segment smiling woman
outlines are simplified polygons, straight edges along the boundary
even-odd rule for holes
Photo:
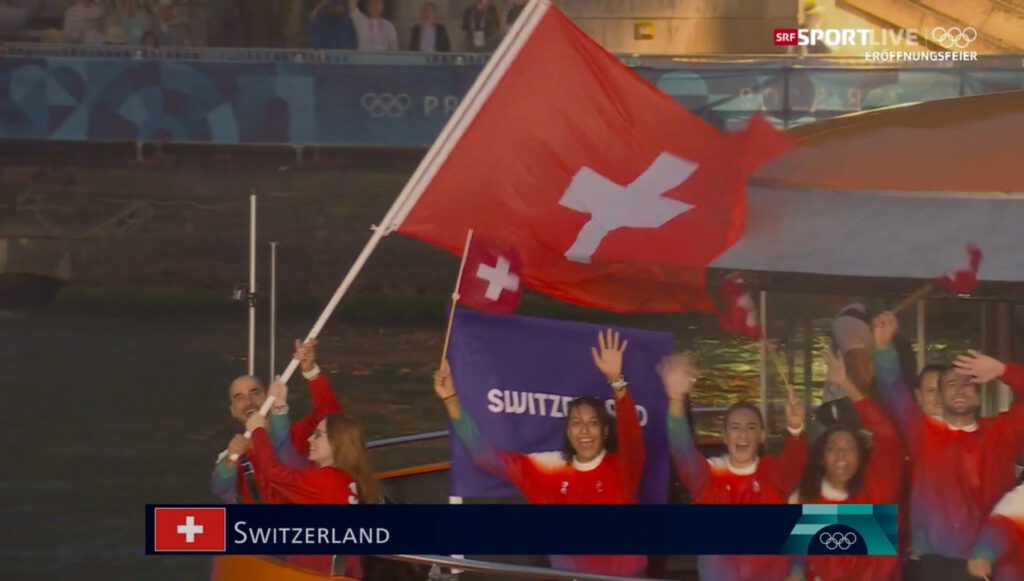
[[[598,346],[592,349],[594,364],[607,379],[615,395],[616,413],[614,420],[599,399],[588,397],[577,398],[568,405],[563,452],[527,454],[493,450],[482,438],[472,420],[461,406],[446,362],[435,374],[435,392],[445,404],[455,432],[478,464],[514,484],[529,502],[543,504],[635,504],[645,461],[645,449],[636,407],[622,373],[623,354],[629,341],[620,341],[619,333],[609,330],[598,335]],[[565,556],[551,556],[551,566],[565,570],[599,574],[630,576],[642,574],[646,566],[646,557],[631,555]]]
[[[678,354],[667,359],[659,368],[669,401],[668,432],[673,463],[680,481],[690,490],[694,502],[700,504],[783,504],[789,492],[795,487],[806,464],[806,437],[803,430],[805,407],[790,388],[786,406],[788,433],[781,456],[767,456],[762,453],[765,436],[764,419],[758,408],[747,401],[736,403],[726,411],[722,434],[728,451],[726,455],[708,459],[697,449],[685,412],[686,400],[691,394],[698,374],[690,354]],[[785,578],[788,566],[787,558],[779,556],[736,556],[702,555],[697,562],[701,578],[746,581]]]

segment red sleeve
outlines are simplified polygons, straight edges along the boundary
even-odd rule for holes
[[[1007,362],[1005,371],[1001,379],[1014,392],[1015,400],[1010,406],[1008,410],[993,417],[989,420],[994,427],[989,445],[999,450],[1001,460],[1008,463],[1013,461],[1024,452],[1024,366]]]
[[[273,450],[272,444],[266,431],[261,428],[252,433],[252,452],[254,457],[258,459],[258,467],[274,492],[282,497],[286,503],[301,504],[340,503],[340,499],[347,490],[347,483],[344,475],[337,470],[326,470],[311,468],[303,470],[290,468],[278,462]]]
[[[872,433],[872,443],[868,462],[864,474],[864,490],[868,502],[879,503],[896,503],[900,494],[904,461],[906,456],[901,437],[889,418],[871,398],[865,398],[854,403],[863,427]]]
[[[631,394],[627,392],[622,398],[616,400],[616,427],[618,443],[618,449],[616,455],[616,466],[620,480],[624,488],[635,503],[642,478],[645,462],[645,449],[642,431],[635,404]]]
[[[1024,399],[1024,366],[1014,363],[1007,363],[1004,373],[1001,379],[1013,392],[1016,399]]]
[[[503,468],[503,476],[515,485],[529,502],[537,504],[546,504],[551,503],[551,492],[555,486],[553,473],[543,468],[526,454],[505,452],[497,452],[498,456]]]
[[[797,436],[793,436],[787,431],[784,437],[784,447],[781,454],[777,456],[770,456],[765,459],[769,462],[768,473],[770,479],[788,496],[798,485],[803,475],[807,462],[807,438],[805,429]]]
[[[299,455],[305,457],[308,453],[308,439],[316,428],[317,424],[329,415],[341,412],[341,407],[335,395],[326,374],[322,372],[308,382],[314,409],[311,413],[292,424],[290,433],[293,446]]]

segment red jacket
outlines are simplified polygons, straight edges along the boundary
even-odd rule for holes
[[[453,424],[457,434],[478,464],[506,478],[516,486],[528,501],[539,504],[631,504],[636,502],[645,462],[645,451],[642,433],[635,405],[629,393],[616,402],[616,426],[619,450],[615,453],[604,453],[588,463],[566,462],[559,451],[530,455],[492,450],[481,437],[467,414],[463,413]],[[550,557],[553,567],[566,570],[599,574],[631,576],[641,573],[646,568],[646,558],[642,556],[604,555],[570,556],[554,555]]]
[[[275,503],[284,504],[358,504],[358,494],[355,480],[345,471],[332,467],[320,467],[308,462],[306,469],[297,469],[286,466],[278,461],[267,431],[261,428],[252,433],[251,453],[257,472],[261,474],[269,496],[273,498]],[[330,573],[334,557],[330,555],[289,556],[289,562],[313,570]],[[347,556],[346,561],[346,576],[358,578],[362,576],[361,562],[357,556]]]
[[[829,498],[825,496],[810,500],[801,499],[802,502],[821,504],[895,504],[900,497],[905,453],[902,441],[894,426],[878,405],[870,399],[866,398],[854,404],[864,428],[872,433],[872,443],[868,461],[863,474],[863,489],[845,499]],[[872,556],[807,556],[804,577],[809,581],[898,581],[900,573],[899,556],[884,557]]]
[[[1018,581],[1024,578],[1024,485],[1019,485],[1007,494],[998,502],[983,528],[978,541],[972,551],[972,557],[981,557],[994,564],[993,581]]]
[[[755,465],[746,469],[735,469],[729,463],[727,457],[705,458],[693,442],[685,416],[679,417],[669,415],[669,437],[673,463],[680,481],[689,489],[694,504],[783,504],[801,479],[807,460],[807,439],[805,433],[785,436],[784,449],[780,456],[762,456]],[[784,556],[737,556],[703,555],[697,560],[701,578],[719,581],[781,581],[789,573],[789,558]]]
[[[289,436],[294,453],[288,450],[288,457],[283,459],[286,463],[301,465],[308,454],[308,439],[320,422],[329,415],[339,413],[342,409],[334,393],[326,374],[321,373],[309,381],[310,395],[314,408],[312,412],[298,421],[291,424]],[[222,458],[214,468],[213,481],[214,493],[228,503],[236,502],[250,504],[254,501],[247,482],[242,464],[232,465]],[[253,478],[262,503],[272,503],[277,501],[267,492],[264,478],[253,461],[254,472]]]
[[[914,551],[920,555],[935,554],[958,559],[968,559],[982,527],[997,501],[1016,484],[1015,460],[1024,450],[1024,367],[1008,363],[1002,380],[1014,390],[1017,399],[1008,410],[993,417],[979,419],[975,425],[965,429],[952,428],[942,420],[926,417],[903,384],[895,353],[891,348],[875,352],[876,383],[881,401],[902,434],[913,459],[913,467],[910,517]]]

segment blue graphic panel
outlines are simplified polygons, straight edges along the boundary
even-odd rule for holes
[[[226,144],[276,144],[371,147],[425,147],[433,142],[483,67],[479,64],[411,64],[397,55],[384,55],[372,63],[272,61],[243,61],[13,56],[0,60],[0,139],[95,141],[157,141]],[[743,127],[754,112],[761,112],[781,128],[866,109],[973,94],[1024,89],[1024,71],[1017,69],[910,69],[905,67],[860,69],[774,66],[687,65],[691,68],[633,68],[636,72],[713,125],[731,130]]]
[[[782,553],[794,555],[863,555],[892,556],[898,553],[897,505],[818,504],[802,504],[803,512],[785,544]]]

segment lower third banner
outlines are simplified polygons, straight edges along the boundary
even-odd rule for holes
[[[897,550],[896,505],[293,505],[147,506],[147,554],[163,553],[294,554],[595,554],[683,555],[688,554],[750,555],[813,554],[894,556]]]

